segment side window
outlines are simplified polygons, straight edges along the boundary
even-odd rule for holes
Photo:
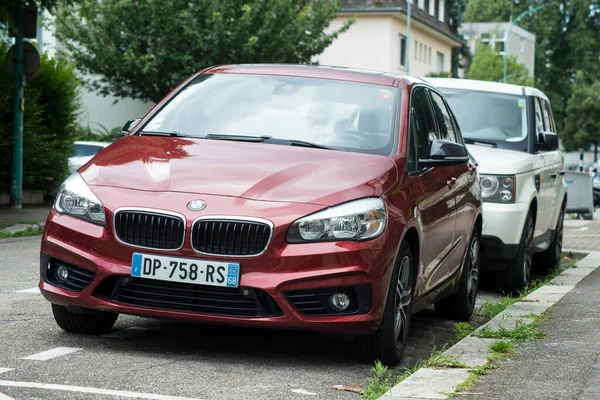
[[[538,133],[544,130],[543,120],[543,116],[541,107],[540,100],[538,97],[534,96],[533,98],[535,106],[535,118],[536,130]]]
[[[442,97],[438,94],[434,92],[430,91],[431,96],[432,100],[432,104],[437,122],[439,133],[439,139],[451,141],[459,143],[456,137],[453,124],[452,119],[446,107],[446,105]]]
[[[435,125],[429,100],[427,95],[427,91],[423,88],[414,88],[411,98],[411,136],[416,140],[416,153],[418,158],[428,158],[431,144],[436,137]]]
[[[546,130],[551,132],[556,133],[556,132],[549,102],[545,100],[542,101],[543,107],[543,113],[546,129]]]

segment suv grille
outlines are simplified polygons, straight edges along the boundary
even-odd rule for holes
[[[251,317],[277,316],[282,315],[282,311],[272,297],[263,291],[251,288],[236,288],[216,287],[156,280],[135,278],[124,276],[113,276],[104,280],[94,292],[94,296],[107,299],[122,304],[165,310],[228,316]]]
[[[194,223],[192,227],[191,243],[193,248],[197,251],[202,253],[218,255],[243,256],[251,256],[261,254],[267,247],[271,234],[271,226],[266,223],[250,221],[236,220],[216,220],[199,220]]]
[[[175,250],[181,248],[183,244],[185,233],[185,221],[180,217],[154,212],[131,210],[119,211],[115,214],[114,223],[115,234],[120,241],[130,245],[151,248],[169,250]]]

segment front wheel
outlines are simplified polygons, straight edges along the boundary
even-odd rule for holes
[[[440,317],[462,321],[469,321],[472,316],[476,304],[479,275],[480,238],[478,229],[475,227],[471,235],[461,274],[458,291],[454,294],[439,301],[435,305],[436,312]]]
[[[507,268],[499,286],[501,290],[507,293],[515,293],[523,290],[528,284],[530,276],[533,256],[533,244],[534,228],[533,213],[529,209],[522,232],[521,240],[518,247],[515,259],[510,262]]]
[[[547,273],[553,268],[559,266],[562,254],[564,223],[565,212],[566,204],[563,205],[559,214],[553,240],[548,248],[543,252],[536,256],[536,266],[539,271],[543,273]]]
[[[99,311],[88,313],[77,313],[70,311],[65,307],[60,305],[52,304],[52,309],[54,318],[59,327],[70,333],[93,334],[101,334],[108,333],[118,318],[119,314]]]
[[[403,242],[396,263],[388,292],[383,318],[380,326],[376,332],[359,339],[356,350],[361,359],[371,360],[378,360],[387,365],[392,366],[399,362],[407,346],[408,336],[412,315],[412,296],[415,278],[413,273],[414,269],[414,262],[412,253],[408,243]]]

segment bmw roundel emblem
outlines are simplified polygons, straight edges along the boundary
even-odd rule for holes
[[[199,200],[194,200],[188,203],[188,209],[192,211],[199,211],[203,210],[206,206],[206,203],[202,200],[197,199]]]

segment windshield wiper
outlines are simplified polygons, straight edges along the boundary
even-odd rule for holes
[[[278,138],[274,138],[270,136],[255,136],[233,135],[212,134],[208,134],[203,137],[207,139],[222,140],[240,141],[249,142],[275,144],[305,147],[322,149],[331,150],[335,150],[333,148],[309,142],[298,140],[286,139]]]
[[[143,131],[139,133],[141,134],[139,135],[150,136],[160,136],[179,137],[187,137],[177,132],[171,132],[151,131]]]
[[[469,144],[473,144],[477,145],[481,144],[482,145],[487,145],[495,148],[497,147],[497,143],[492,141],[482,140],[478,139],[474,139],[463,137],[465,143]]]

